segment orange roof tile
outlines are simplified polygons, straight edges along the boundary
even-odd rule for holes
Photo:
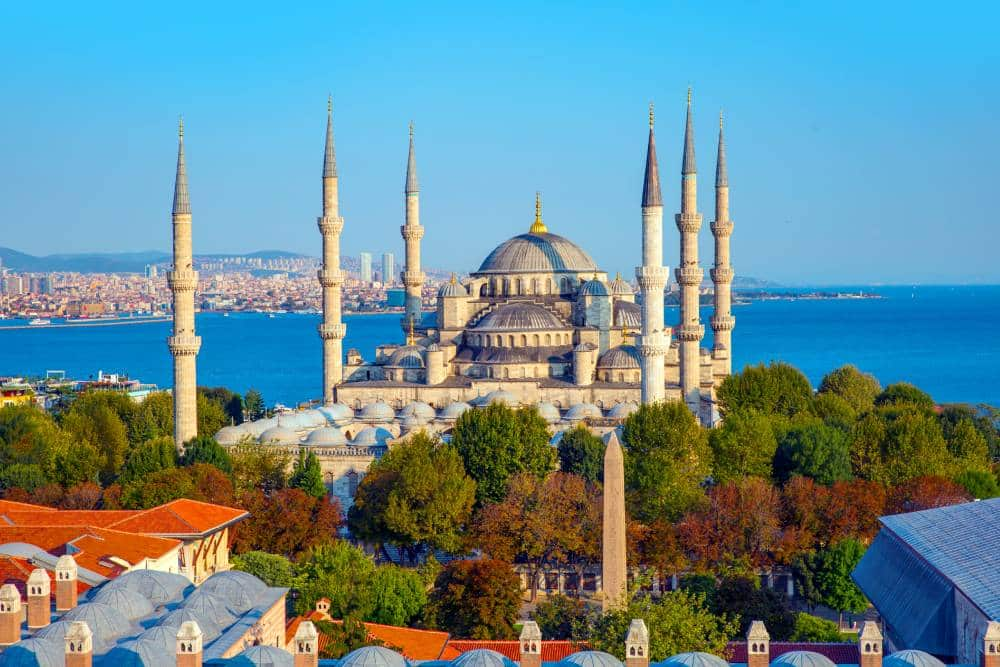
[[[110,525],[119,530],[156,535],[184,536],[193,535],[203,535],[220,529],[225,526],[249,516],[245,510],[187,499],[178,499],[163,505],[133,514]]]
[[[29,575],[37,567],[27,559],[0,554],[0,585],[14,584],[24,599],[26,592],[26,583]],[[47,570],[51,581],[50,593],[53,598],[55,597],[55,572]],[[77,585],[78,593],[83,593],[91,587],[78,578]]]
[[[137,512],[125,510],[20,510],[14,509],[0,512],[0,526],[4,523],[13,526],[78,526],[85,525],[108,528],[115,523],[134,516]]]
[[[55,508],[39,505],[1,499],[0,500],[0,515],[9,510],[18,510],[23,511],[32,510],[53,511],[57,511]]]
[[[364,622],[365,627],[368,632],[369,639],[377,640],[398,651],[405,657],[411,660],[432,660],[441,659],[448,642],[449,634],[441,631],[419,629]],[[313,610],[306,615],[293,618],[286,626],[286,645],[291,643],[300,624],[303,620],[318,621],[342,622],[333,619],[327,614]],[[329,639],[321,633],[318,642],[320,650]],[[455,658],[460,653],[455,653]]]
[[[486,640],[450,639],[445,647],[460,654],[477,649],[489,649],[499,652],[514,661],[520,661],[520,646],[518,640]],[[574,653],[588,648],[586,643],[566,640],[543,640],[541,648],[541,656],[542,662],[557,662]]]

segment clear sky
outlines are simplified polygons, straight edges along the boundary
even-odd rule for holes
[[[333,93],[345,252],[393,250],[400,257],[407,122],[416,121],[425,266],[472,271],[497,243],[530,227],[535,189],[543,191],[545,223],[587,249],[604,269],[632,274],[640,252],[640,196],[649,100],[656,102],[657,136],[665,204],[665,262],[677,263],[677,212],[685,88],[693,85],[702,227],[702,264],[710,267],[717,115],[725,108],[734,236],[732,262],[738,273],[789,283],[1000,282],[997,220],[1000,88],[997,5],[985,2],[726,2],[544,3],[326,2],[318,3],[44,3],[4,3],[0,11],[0,245],[34,253],[168,249],[177,116],[184,113],[196,253],[282,249],[319,255],[320,176],[327,92]]]

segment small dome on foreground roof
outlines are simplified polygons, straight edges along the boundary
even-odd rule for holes
[[[59,620],[66,621],[83,621],[87,623],[95,640],[99,640],[104,643],[108,643],[117,638],[128,634],[134,626],[122,612],[115,608],[100,602],[89,602],[80,605],[66,612]]]
[[[364,421],[379,422],[389,422],[395,419],[395,411],[387,404],[383,401],[379,400],[369,404],[363,407],[359,414],[359,419]]]
[[[65,647],[62,641],[56,642],[50,639],[32,637],[13,644],[0,653],[0,667],[65,667]]]
[[[580,293],[581,296],[609,296],[609,291],[605,284],[595,278],[588,281],[581,286]]]
[[[206,615],[198,612],[197,610],[184,608],[179,608],[162,617],[158,623],[158,625],[168,629],[176,635],[176,633],[184,622],[193,621],[197,623],[203,634],[203,638],[205,642],[210,642],[220,635],[222,628],[213,620]]]
[[[517,663],[511,660],[504,655],[496,651],[488,649],[475,649],[464,653],[452,661],[452,667],[516,667]]]
[[[353,420],[354,416],[354,411],[347,405],[340,403],[336,403],[328,406],[322,406],[316,409],[325,416],[328,422],[335,423],[345,421]]]
[[[401,410],[400,415],[402,417],[413,415],[422,420],[429,420],[435,418],[435,409],[425,402],[421,401],[411,401]]]
[[[98,592],[110,589],[125,588],[136,592],[151,602],[154,606],[158,606],[179,600],[188,592],[195,590],[190,581],[183,575],[152,570],[135,570],[123,574],[101,586]]]
[[[536,404],[536,408],[541,417],[548,423],[553,423],[558,422],[561,418],[560,412],[552,403],[546,402],[540,402]]]
[[[257,596],[264,592],[267,587],[260,579],[248,573],[236,570],[229,570],[213,574],[201,585],[199,590],[222,597],[231,608],[243,613],[252,607]]]
[[[440,412],[439,417],[445,420],[457,420],[460,415],[471,408],[470,404],[460,401],[456,401],[449,404]]]
[[[729,663],[720,657],[708,653],[700,652],[688,652],[675,655],[660,664],[660,667],[730,667]]]
[[[633,413],[638,410],[638,404],[634,402],[625,402],[623,403],[618,403],[611,408],[608,413],[608,417],[614,419],[624,419]]]
[[[565,658],[563,662],[568,662],[583,667],[623,667],[623,663],[613,656],[607,653],[599,651],[580,651]]]
[[[519,401],[513,393],[505,390],[494,390],[487,394],[482,401],[482,405],[485,406],[495,403],[500,403],[512,407],[516,407],[519,405]]]
[[[335,426],[328,426],[311,432],[304,440],[304,444],[312,446],[337,446],[347,444],[347,440],[342,430]]]
[[[138,592],[124,587],[100,589],[90,598],[91,602],[103,603],[118,610],[130,620],[135,621],[148,615],[153,612],[153,604]]]
[[[296,432],[286,427],[276,426],[266,430],[260,435],[258,440],[261,444],[282,445],[295,445],[299,443],[299,437]]]
[[[175,654],[176,650],[175,646],[171,646],[169,653],[161,646],[153,642],[144,642],[136,639],[120,643],[102,656],[95,656],[93,664],[102,666],[127,667],[175,667],[177,663]]]
[[[219,444],[226,445],[232,445],[236,444],[241,440],[248,435],[244,430],[236,426],[226,426],[221,429],[215,434],[214,438]]]
[[[355,650],[347,654],[340,662],[340,667],[408,667],[408,661],[399,654],[385,647],[367,646]]]
[[[59,620],[35,631],[33,637],[50,641],[60,646],[64,646],[65,636],[72,626],[72,621]],[[115,643],[113,638],[107,640],[94,636],[92,639],[95,652],[100,652],[108,650]],[[4,665],[2,658],[4,653],[0,652],[0,665]]]
[[[376,446],[385,445],[387,440],[391,439],[395,436],[391,432],[384,428],[372,426],[362,429],[350,443],[358,446]]]
[[[226,600],[221,596],[199,589],[190,595],[183,603],[181,608],[190,611],[200,617],[204,617],[220,628],[228,627],[235,621],[238,611],[230,607]]]
[[[770,663],[771,667],[835,667],[834,663],[827,657],[815,652],[809,651],[792,651],[781,655],[777,657]]]
[[[260,645],[248,648],[225,663],[227,667],[294,667],[294,657],[286,651],[277,647]]]
[[[946,667],[942,661],[930,654],[920,650],[911,650],[898,651],[884,658],[883,663],[883,667]]]
[[[589,403],[579,403],[570,407],[564,419],[567,421],[579,421],[585,419],[601,419],[603,415],[602,411],[596,405]]]

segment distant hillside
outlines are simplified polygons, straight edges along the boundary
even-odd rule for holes
[[[145,265],[169,261],[169,254],[157,251],[149,251],[114,253],[86,253],[70,254],[66,253],[41,256],[30,255],[8,248],[0,247],[0,258],[7,269],[23,272],[60,272],[105,273],[119,272],[124,273],[138,273],[144,270]]]

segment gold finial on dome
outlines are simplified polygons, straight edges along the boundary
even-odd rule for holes
[[[453,285],[457,284],[457,277],[455,273],[453,273],[455,272],[451,273],[450,281],[449,281],[451,285]]]
[[[414,329],[414,318],[411,317],[409,321],[409,330],[407,338],[407,346],[412,346],[415,344]]]
[[[543,222],[541,211],[541,196],[539,191],[536,191],[535,214],[535,220],[530,229],[530,233],[537,234],[547,233],[547,228]]]

